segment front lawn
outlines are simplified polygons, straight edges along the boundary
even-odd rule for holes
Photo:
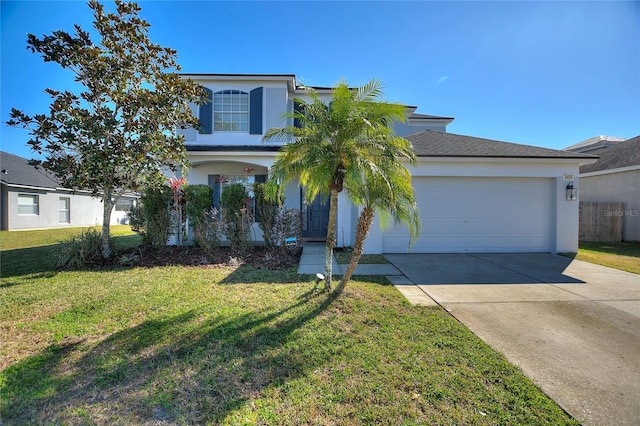
[[[573,258],[613,268],[635,273],[640,275],[640,242],[607,243],[593,242],[580,242],[578,254]]]
[[[47,266],[46,258],[57,246],[4,250],[11,233],[3,234],[2,271],[0,282],[0,417],[5,424],[65,423],[80,424],[291,424],[577,424],[515,368],[442,309],[410,306],[385,279],[353,280],[341,295],[326,295],[309,278],[297,276],[294,269],[270,272],[253,266],[187,267],[183,266],[116,268],[88,271],[56,271]],[[21,259],[29,259],[30,265],[21,265]]]

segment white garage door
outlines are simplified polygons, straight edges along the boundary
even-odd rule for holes
[[[409,236],[406,227],[394,227],[383,232],[383,252],[390,253],[421,252],[425,253],[434,252],[549,252],[551,197],[551,179],[479,178],[446,178],[416,177],[413,181],[422,223],[422,233],[414,245],[408,248]]]

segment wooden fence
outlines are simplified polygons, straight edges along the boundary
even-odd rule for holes
[[[587,242],[621,242],[622,238],[622,230],[624,215],[624,204],[616,202],[600,202],[580,201],[579,206],[579,240]]]

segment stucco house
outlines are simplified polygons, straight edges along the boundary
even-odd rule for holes
[[[593,163],[597,158],[588,155],[446,133],[453,118],[415,113],[417,107],[407,106],[407,123],[396,123],[394,131],[412,142],[419,162],[411,170],[424,231],[410,248],[408,231],[400,226],[382,231],[376,223],[365,243],[366,253],[436,252],[576,252],[578,247],[578,203],[575,199],[567,200],[567,186],[579,187],[578,172],[580,165]],[[249,188],[255,182],[264,181],[283,142],[262,142],[262,137],[269,128],[286,126],[283,114],[294,109],[294,98],[306,98],[306,93],[292,74],[183,74],[206,87],[212,102],[192,109],[203,125],[200,131],[193,129],[183,131],[191,167],[187,176],[190,184],[208,184],[214,188],[214,205],[226,183],[242,182]],[[326,237],[328,206],[323,199],[306,206],[301,188],[293,183],[286,190],[284,203],[286,207],[301,209],[303,218],[303,237],[308,238]],[[352,246],[354,239],[358,210],[344,194],[340,194],[337,224],[338,246]],[[330,99],[331,88],[315,87],[321,98]],[[255,225],[254,232],[260,240],[260,229]]]
[[[597,136],[566,148],[567,151],[596,155],[600,157],[596,163],[582,165],[579,170],[579,175],[581,184],[580,197],[581,201],[606,202],[621,202],[625,205],[622,210],[607,212],[610,214],[622,217],[622,240],[627,241],[640,241],[640,135],[627,140],[606,136]]]
[[[93,226],[102,224],[103,208],[101,201],[85,191],[76,191],[61,187],[55,177],[42,169],[32,166],[26,158],[0,151],[0,179],[1,195],[0,199],[1,225],[2,230],[42,229],[77,226]],[[111,224],[122,224],[127,223],[127,214],[138,198],[135,194],[121,198],[115,207],[111,217]]]

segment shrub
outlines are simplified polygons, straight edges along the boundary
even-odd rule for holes
[[[144,243],[159,246],[166,245],[171,225],[171,216],[170,207],[172,200],[172,194],[170,188],[164,186],[159,187],[149,187],[142,193],[139,206],[132,208],[129,214],[129,219],[132,230],[142,236]]]
[[[73,236],[62,243],[53,262],[56,268],[80,268],[98,260],[102,257],[101,252],[102,246],[101,233],[94,228],[90,228],[79,235]]]
[[[195,185],[187,185],[183,187],[185,201],[187,206],[185,207],[187,216],[190,222],[194,222],[202,220],[210,210],[212,206],[212,202],[213,192],[212,188],[207,185],[202,185],[199,184]]]
[[[269,248],[277,247],[280,242],[277,235],[276,224],[277,217],[280,210],[277,203],[266,200],[263,183],[255,183],[255,195],[256,215],[259,219],[259,226],[262,231],[265,246]]]
[[[197,222],[193,226],[194,238],[196,245],[206,250],[210,251],[220,246],[222,231],[222,222],[217,209],[211,208],[205,215],[203,219]]]
[[[222,207],[223,232],[234,250],[240,250],[248,248],[251,244],[250,237],[250,232],[253,220],[248,203],[249,198],[245,188],[242,184],[237,183],[226,186],[223,190],[220,199],[221,209]]]
[[[212,188],[207,185],[188,185],[183,188],[186,202],[186,213],[193,231],[195,244],[207,250],[211,250],[220,246],[221,225],[217,209],[211,209],[213,192]]]
[[[301,237],[302,223],[301,212],[297,209],[279,209],[275,221],[273,235],[278,246],[283,249],[285,248],[284,240],[289,237],[294,237],[299,241]]]

